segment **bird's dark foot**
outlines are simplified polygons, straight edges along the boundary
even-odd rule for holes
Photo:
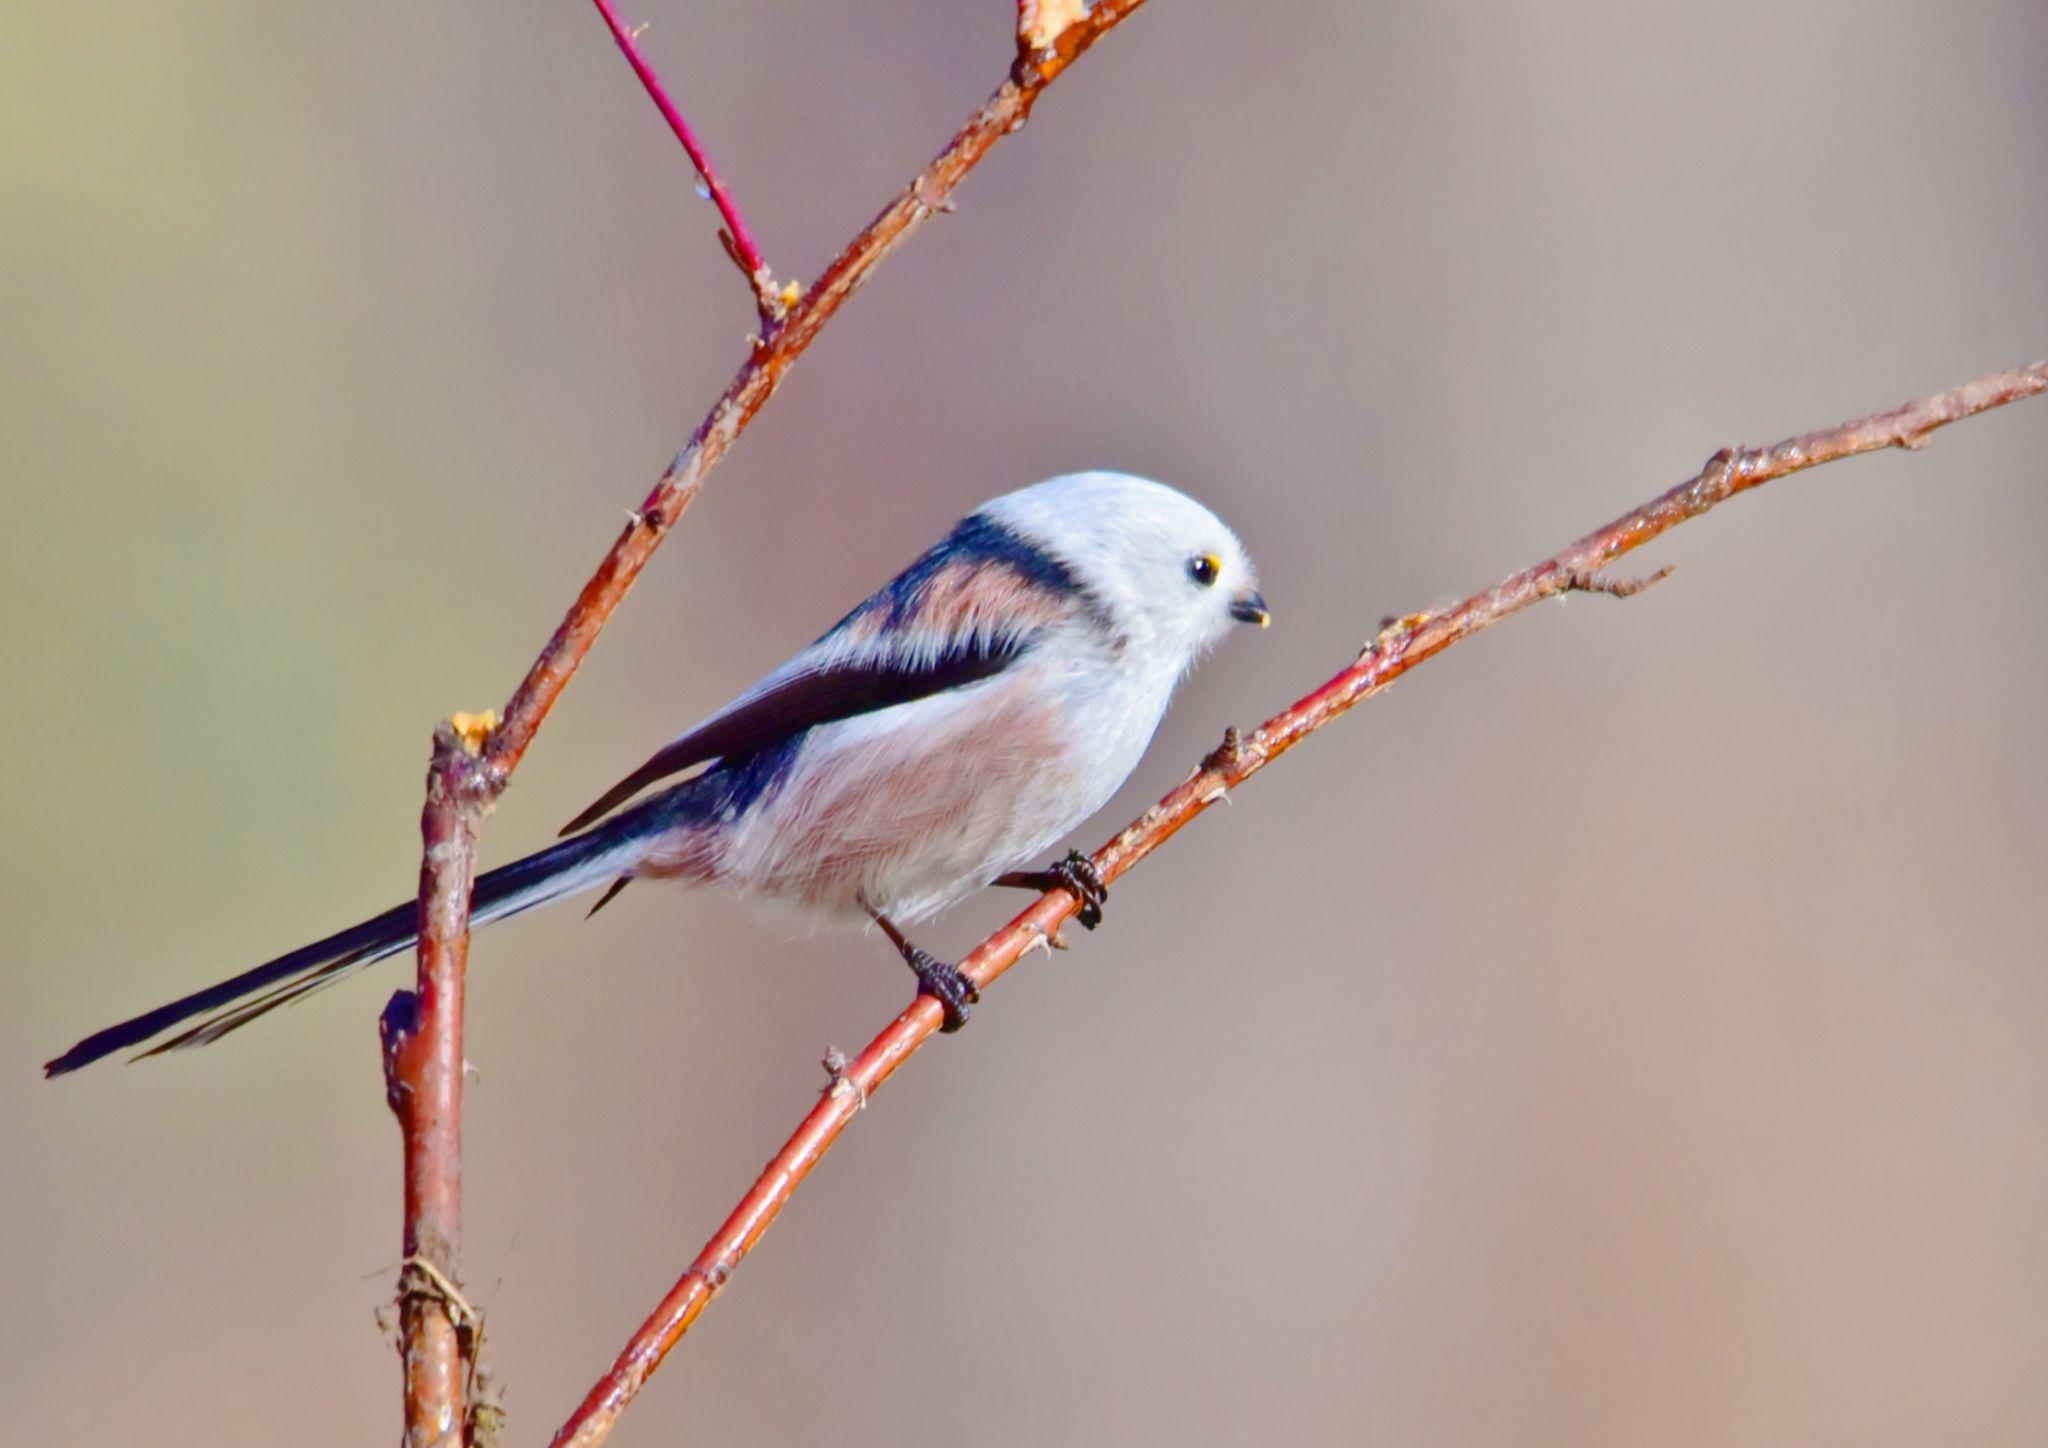
[[[1070,850],[1066,856],[1045,871],[1009,873],[998,877],[994,883],[1001,886],[1029,889],[1042,892],[1057,888],[1064,888],[1080,902],[1080,908],[1075,917],[1084,928],[1093,931],[1102,921],[1108,890],[1090,856],[1078,850]]]
[[[939,1002],[944,1012],[943,1031],[950,1033],[959,1030],[969,1019],[969,1006],[979,1001],[978,991],[971,980],[954,964],[939,960],[907,939],[899,928],[862,895],[861,904],[895,947],[917,977],[921,994],[930,996]]]
[[[943,1032],[957,1032],[970,1019],[969,1005],[979,1002],[979,994],[970,979],[954,964],[939,960],[912,944],[903,951],[904,958],[918,978],[920,994],[930,996],[939,1002],[944,1011]]]
[[[1084,927],[1092,931],[1101,923],[1109,889],[1090,856],[1078,850],[1071,850],[1050,871],[1057,881],[1082,901],[1076,917]]]

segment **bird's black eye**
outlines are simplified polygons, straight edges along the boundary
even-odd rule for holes
[[[1190,575],[1196,583],[1205,588],[1212,586],[1217,582],[1221,571],[1221,561],[1215,554],[1202,554],[1189,561],[1188,570]]]

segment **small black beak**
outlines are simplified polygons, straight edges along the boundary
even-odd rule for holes
[[[1241,622],[1256,624],[1262,628],[1269,627],[1270,615],[1264,599],[1257,591],[1251,591],[1233,600],[1229,607],[1229,613],[1235,619]]]

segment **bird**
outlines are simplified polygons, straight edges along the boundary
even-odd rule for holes
[[[944,1012],[944,1030],[958,1030],[978,996],[965,975],[911,943],[904,930],[989,885],[1073,892],[1088,929],[1099,923],[1107,891],[1088,856],[1073,850],[1047,870],[1023,870],[1103,806],[1138,765],[1182,680],[1236,625],[1270,622],[1252,563],[1235,534],[1208,508],[1167,485],[1131,474],[1097,470],[1052,478],[990,500],[819,638],[717,712],[664,746],[565,826],[560,843],[476,878],[470,909],[475,926],[602,888],[592,915],[635,879],[718,885],[802,918],[880,928]],[[411,901],[226,980],[88,1036],[44,1066],[57,1076],[182,1027],[134,1059],[209,1042],[416,943],[416,906]],[[647,788],[691,769],[699,771],[642,798]]]

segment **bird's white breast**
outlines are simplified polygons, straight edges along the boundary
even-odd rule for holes
[[[815,916],[861,918],[863,899],[900,924],[928,917],[1009,870],[1030,867],[1106,802],[1136,765],[1166,708],[1179,670],[1132,669],[1098,638],[1069,635],[993,679],[817,728],[808,736],[786,779],[732,826],[714,874],[744,893]]]

